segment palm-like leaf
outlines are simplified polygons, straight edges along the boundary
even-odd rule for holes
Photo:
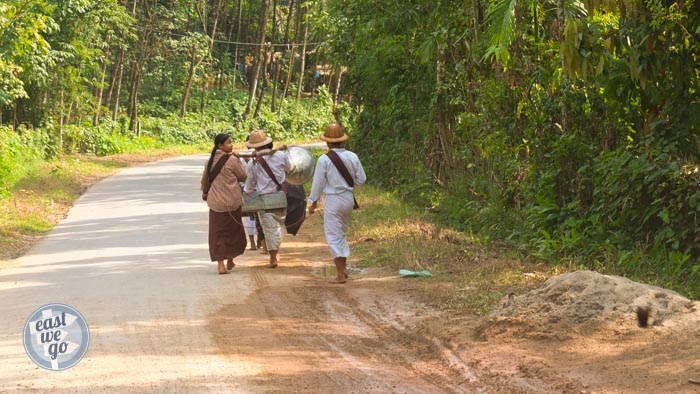
[[[507,64],[510,57],[509,47],[515,36],[515,8],[519,0],[495,0],[491,4],[487,12],[486,17],[487,32],[489,39],[489,46],[483,58],[488,59],[493,58]],[[547,0],[544,4],[551,4],[551,7],[544,7],[547,12],[557,12],[563,15],[565,20],[572,20],[581,18],[587,16],[588,13],[584,4],[581,0],[565,0],[562,2],[558,0]]]
[[[583,2],[579,0],[564,0],[564,10],[567,20],[577,19],[585,17],[589,14]]]
[[[510,57],[509,46],[513,39],[515,28],[515,7],[518,0],[497,0],[491,4],[487,12],[485,21],[487,25],[487,31],[489,38],[489,46],[483,59],[493,58],[507,63]]]

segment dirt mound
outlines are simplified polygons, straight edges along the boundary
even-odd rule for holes
[[[620,324],[637,324],[636,311],[638,307],[648,308],[650,314],[648,324],[658,325],[694,308],[695,303],[675,292],[654,286],[638,283],[622,277],[604,275],[590,271],[577,271],[556,276],[549,279],[539,288],[523,295],[507,297],[502,305],[488,316],[476,332],[482,340],[488,337],[508,335],[539,339],[555,338],[563,339],[573,332],[580,332],[589,329],[599,329],[613,322]]]

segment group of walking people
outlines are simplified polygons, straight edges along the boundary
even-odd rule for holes
[[[202,196],[209,208],[209,232],[208,241],[211,261],[218,262],[218,274],[227,274],[236,266],[234,259],[244,253],[250,237],[251,249],[255,244],[249,228],[247,237],[244,223],[242,209],[245,194],[252,195],[256,193],[266,195],[283,191],[287,193],[286,175],[294,170],[294,164],[284,149],[273,150],[273,140],[261,130],[255,130],[249,134],[246,146],[257,153],[248,161],[239,160],[233,150],[232,138],[227,134],[218,134],[214,140],[214,146],[206,163],[202,177]],[[348,135],[340,124],[330,124],[320,138],[327,143],[328,152],[320,157],[316,163],[309,198],[308,213],[313,214],[318,208],[318,203],[324,198],[324,232],[338,273],[332,283],[345,283],[348,277],[346,265],[350,252],[347,236],[352,212],[357,206],[352,189],[365,183],[366,175],[358,156],[344,147],[344,142],[348,140]],[[264,238],[264,247],[269,256],[268,268],[276,268],[279,263],[279,250],[284,233],[286,209],[274,209],[257,211],[258,236]],[[303,186],[298,188],[303,194]]]

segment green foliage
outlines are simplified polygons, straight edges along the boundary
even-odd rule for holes
[[[31,130],[21,129],[16,132],[7,127],[0,127],[0,181],[0,198],[7,196],[14,186],[27,172],[34,162],[42,159],[44,155],[44,150],[47,145],[47,135],[41,130]]]
[[[243,115],[245,110],[245,99],[233,103],[231,107],[233,128],[239,132],[243,142],[249,132],[256,129],[262,129],[276,141],[293,141],[316,140],[327,124],[333,122],[332,109],[331,104],[317,97],[299,101],[285,102],[284,111],[279,115],[270,111],[269,102],[262,106],[259,117],[244,119]]]
[[[700,15],[697,2],[566,0],[559,1],[501,0],[382,2],[367,0],[329,0],[309,3],[310,41],[324,43],[314,47],[313,62],[343,73],[339,109],[351,136],[350,147],[363,157],[370,181],[422,208],[443,211],[443,220],[463,232],[476,233],[557,263],[563,261],[640,278],[697,294],[700,251],[697,217],[700,151],[700,91],[697,60],[700,56]],[[258,117],[244,117],[248,92],[236,85],[236,95],[231,94],[232,50],[223,27],[213,44],[199,22],[212,15],[205,2],[160,2],[126,11],[116,0],[30,1],[9,0],[0,4],[0,121],[25,122],[41,129],[3,130],[0,175],[5,191],[23,174],[20,162],[63,152],[80,152],[103,155],[170,144],[209,144],[216,133],[227,132],[240,144],[251,130],[261,128],[276,140],[289,142],[316,138],[333,118],[331,93],[323,86],[313,98],[285,103],[273,113],[267,96]],[[120,108],[131,112],[138,102],[138,123],[119,114],[119,120],[90,123],[99,104],[113,108],[105,89],[121,69],[124,79]],[[274,31],[281,38],[289,9],[281,2]],[[237,47],[239,59],[248,66],[255,49]],[[244,2],[244,13],[253,22],[260,5]],[[179,117],[187,81],[192,81],[186,113]],[[255,22],[241,40],[252,40]]]
[[[51,8],[47,1],[33,1],[5,0],[0,5],[0,107],[9,104],[19,99],[28,97],[25,87],[26,83],[48,79],[48,69],[52,62],[51,48],[44,36],[57,28],[55,22],[48,14]]]
[[[370,1],[329,1],[329,41],[332,54],[349,68],[346,88],[353,99],[353,131],[359,154],[372,158],[366,165],[369,177],[397,195],[443,212],[443,219],[457,229],[512,246],[555,263],[572,262],[603,271],[623,274],[696,294],[699,268],[694,263],[700,256],[698,225],[700,138],[700,90],[696,58],[700,55],[700,15],[694,2],[625,2],[623,13],[619,2],[535,1],[445,2],[382,3],[381,12]],[[481,62],[500,61],[499,68]]]
[[[103,128],[99,128],[87,126],[67,125],[63,131],[63,152],[68,153],[90,153],[100,155],[106,155],[120,152],[115,140],[115,135],[107,131]]]

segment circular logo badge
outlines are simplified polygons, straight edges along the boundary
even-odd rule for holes
[[[31,314],[24,326],[23,339],[25,350],[33,362],[45,369],[58,371],[67,369],[76,365],[86,353],[89,343],[89,331],[87,321],[76,309],[64,304],[48,304],[36,310]]]

